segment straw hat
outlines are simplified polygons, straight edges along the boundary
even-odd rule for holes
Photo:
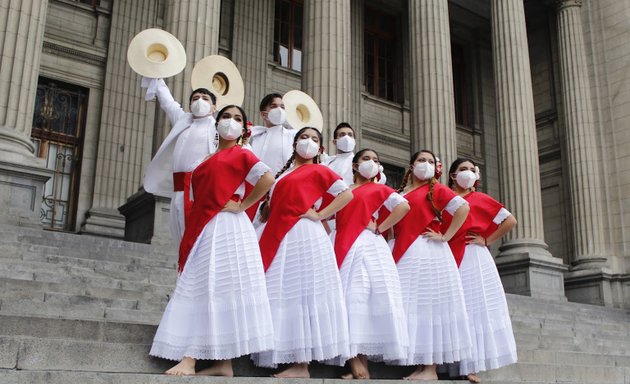
[[[323,117],[319,108],[313,99],[307,94],[298,90],[293,90],[286,93],[283,97],[283,101],[287,117],[287,122],[295,129],[300,129],[307,126],[316,128],[321,132],[323,128]]]
[[[239,71],[233,62],[225,57],[218,55],[210,55],[197,62],[194,67],[191,76],[191,83],[193,90],[199,88],[205,88],[211,91],[217,98],[217,110],[226,105],[236,105],[241,106],[244,99],[244,86],[242,78]]]
[[[182,71],[186,65],[186,54],[183,46],[175,36],[161,29],[146,29],[137,34],[130,42],[127,53],[127,59],[130,66],[136,73],[149,78],[165,78],[173,76]]]

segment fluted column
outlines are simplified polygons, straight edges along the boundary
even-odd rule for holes
[[[585,269],[602,266],[606,262],[604,246],[602,211],[600,207],[601,198],[600,166],[598,148],[594,128],[590,89],[587,70],[580,10],[582,1],[576,0],[557,1],[558,8],[557,17],[563,110],[568,168],[569,174],[573,230],[574,252],[573,266],[577,269]]]
[[[324,126],[324,142],[328,143],[327,148],[332,148],[332,133],[337,123],[348,120],[350,116],[350,97],[349,93],[351,82],[350,70],[351,66],[351,6],[349,0],[304,0],[304,26],[302,88],[307,93],[317,102],[323,114]]]
[[[26,0],[19,2],[13,2],[3,1],[0,5],[0,36],[2,55],[0,59],[0,85],[0,150],[14,152],[32,156],[34,149],[30,139],[33,118],[33,114],[38,78],[48,1]]]
[[[412,152],[422,149],[430,149],[440,157],[444,164],[448,164],[456,158],[457,150],[452,69],[451,46],[448,6],[448,0],[415,0],[408,3],[409,18],[411,79],[411,136]]]
[[[363,100],[362,94],[364,71],[364,11],[363,0],[351,0],[351,12],[352,16],[351,27],[351,31],[358,31],[351,36],[352,41],[351,48],[351,67],[350,110],[348,122],[354,127],[357,139],[357,148],[362,148],[362,112],[361,114]]]
[[[154,0],[121,0],[113,2],[108,50],[106,75],[104,83],[103,97],[92,205],[82,226],[82,232],[113,237],[122,237],[124,233],[124,218],[118,211],[118,207],[142,185],[143,170],[146,165],[146,151],[152,141],[153,127],[150,112],[154,106],[144,100],[144,92],[140,87],[140,76],[132,71],[127,62],[127,51],[130,40],[140,31],[155,26],[156,9]]]
[[[38,216],[41,204],[43,183],[49,178],[50,172],[45,169],[45,161],[34,156],[34,148],[30,139],[44,32],[48,1],[44,0],[26,0],[22,1],[0,1],[0,171],[0,220],[14,222],[15,217],[24,215],[24,219],[34,224],[38,222]]]
[[[506,237],[497,261],[506,289],[510,292],[557,298],[564,298],[564,287],[562,273],[564,268],[560,260],[551,256],[544,241],[541,193],[536,128],[525,18],[522,0],[491,0],[492,40],[494,65],[497,124],[499,143],[500,180],[502,192],[502,199],[507,207],[517,218],[518,224]]]
[[[173,34],[184,45],[187,58],[187,64],[184,70],[179,74],[166,80],[175,99],[186,109],[188,108],[188,99],[192,90],[190,82],[192,70],[196,62],[209,55],[218,54],[221,0],[167,0],[167,4],[165,20],[165,30]],[[169,131],[171,127],[167,125],[165,129]]]
[[[259,0],[255,1],[245,0],[236,0],[234,7],[234,21],[233,38],[236,43],[232,49],[232,59],[240,71],[246,86],[245,98],[243,106],[250,120],[256,123],[261,123],[258,118],[259,103],[268,91],[267,82],[268,63],[270,58],[271,46],[273,40],[274,0]]]

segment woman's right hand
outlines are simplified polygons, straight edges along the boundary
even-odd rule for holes
[[[320,217],[319,213],[312,208],[310,208],[306,213],[300,216],[300,218],[307,218],[313,221],[317,222],[321,221],[321,217]]]

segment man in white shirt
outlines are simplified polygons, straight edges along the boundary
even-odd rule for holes
[[[208,90],[204,88],[197,89],[192,92],[189,99],[189,105],[190,113],[185,112],[172,96],[168,87],[162,79],[143,79],[143,87],[147,87],[147,100],[151,100],[156,94],[161,108],[167,115],[173,127],[158,150],[145,172],[144,188],[147,192],[157,195],[171,198],[170,225],[172,235],[178,246],[184,231],[185,225],[185,213],[190,210],[192,204],[190,200],[190,177],[195,165],[212,153],[216,152],[217,142],[215,118],[211,115],[215,112],[216,97]]]
[[[269,167],[274,175],[287,163],[293,152],[293,140],[297,130],[286,127],[286,114],[281,94],[276,93],[272,93],[265,96],[262,100],[259,107],[260,113],[264,126],[256,126],[252,127],[249,143],[254,154],[264,163]]]
[[[322,162],[341,177],[347,185],[353,184],[352,160],[354,155],[354,149],[356,144],[354,131],[348,122],[343,122],[338,124],[334,131],[333,136],[334,138],[333,143],[336,147],[336,155],[327,158]]]

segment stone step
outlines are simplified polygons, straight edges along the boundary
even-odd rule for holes
[[[106,307],[102,303],[94,302],[87,302],[83,305],[79,305],[70,303],[55,303],[21,299],[2,299],[0,302],[0,313],[7,314],[27,316],[38,316],[68,319],[82,319],[122,321],[144,324],[158,324],[162,315],[162,311],[153,311],[137,309]]]
[[[28,279],[17,279],[0,277],[0,296],[5,291],[13,291],[18,292],[23,291],[22,295],[31,295],[34,297],[41,297],[48,292],[53,292],[107,298],[117,298],[135,300],[139,301],[139,309],[143,309],[144,304],[166,303],[173,289],[171,286],[165,286],[147,285],[144,290],[131,290],[116,288],[108,288],[89,285],[80,285],[68,283],[62,283],[39,281]]]
[[[0,370],[0,382],[8,384],[66,384],[71,383],[94,384],[199,384],[271,384],[337,384],[348,383],[344,381],[335,379],[277,379],[266,377],[240,377],[230,378],[208,377],[176,377],[154,374],[101,373],[87,372],[47,371],[40,372],[32,371]],[[424,383],[459,384],[463,381],[440,380],[442,381],[427,381]],[[368,380],[369,384],[391,384],[391,380]]]
[[[75,269],[66,269],[69,267],[51,268],[15,265],[11,267],[0,268],[0,280],[4,279],[21,280],[30,280],[48,283],[57,283],[74,285],[86,289],[89,287],[98,288],[116,289],[140,292],[171,292],[175,285],[166,285],[143,281],[123,280],[105,276],[100,276],[88,271],[81,273]]]
[[[0,336],[64,339],[70,340],[97,341],[111,343],[151,344],[157,328],[157,326],[148,324],[140,324],[108,320],[81,320],[54,318],[39,316],[30,316],[14,314],[7,314],[0,312]]]

